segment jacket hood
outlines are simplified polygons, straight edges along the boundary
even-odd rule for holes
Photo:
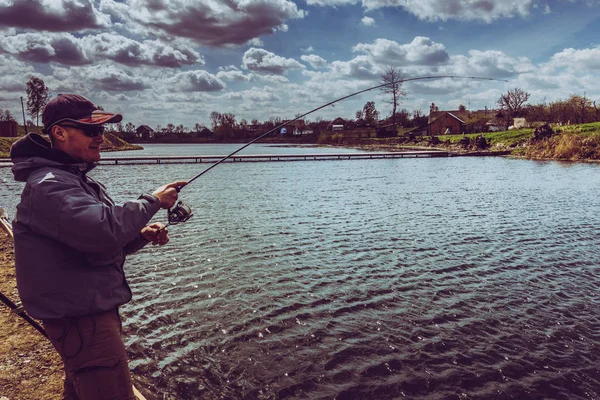
[[[89,165],[80,162],[66,153],[60,150],[52,148],[50,142],[38,134],[31,133],[16,141],[11,147],[10,152],[10,156],[13,163],[12,171],[16,181],[26,181],[32,171],[42,166],[51,166],[68,169],[72,169],[84,172],[91,170],[96,165]]]

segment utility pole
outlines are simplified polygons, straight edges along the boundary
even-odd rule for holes
[[[23,98],[21,95],[20,99],[22,108],[22,110],[24,125],[25,133],[28,134],[27,124],[26,121],[23,102]]]

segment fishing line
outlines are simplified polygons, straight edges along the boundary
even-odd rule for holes
[[[494,78],[470,76],[450,75],[435,75],[431,76],[427,76],[402,79],[395,81],[378,85],[361,90],[329,102],[311,110],[279,125],[262,134],[231,153],[225,156],[189,180],[186,186],[218,165],[249,146],[273,132],[280,130],[281,128],[317,111],[341,101],[349,98],[372,90],[405,82],[421,80],[450,78],[451,79],[462,79],[483,80],[508,82],[508,80]],[[168,222],[167,226],[185,222],[194,215],[190,207],[179,200],[174,207],[168,210]],[[180,192],[183,187],[178,187],[176,192]]]

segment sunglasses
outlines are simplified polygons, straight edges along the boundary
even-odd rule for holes
[[[59,126],[78,129],[82,131],[86,136],[93,138],[103,134],[104,132],[104,126],[100,125],[89,126],[81,125],[61,125]]]

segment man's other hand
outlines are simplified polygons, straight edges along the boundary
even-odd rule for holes
[[[161,246],[169,243],[168,230],[163,223],[152,223],[141,230],[140,234],[146,241],[150,242],[154,245],[159,245]]]

